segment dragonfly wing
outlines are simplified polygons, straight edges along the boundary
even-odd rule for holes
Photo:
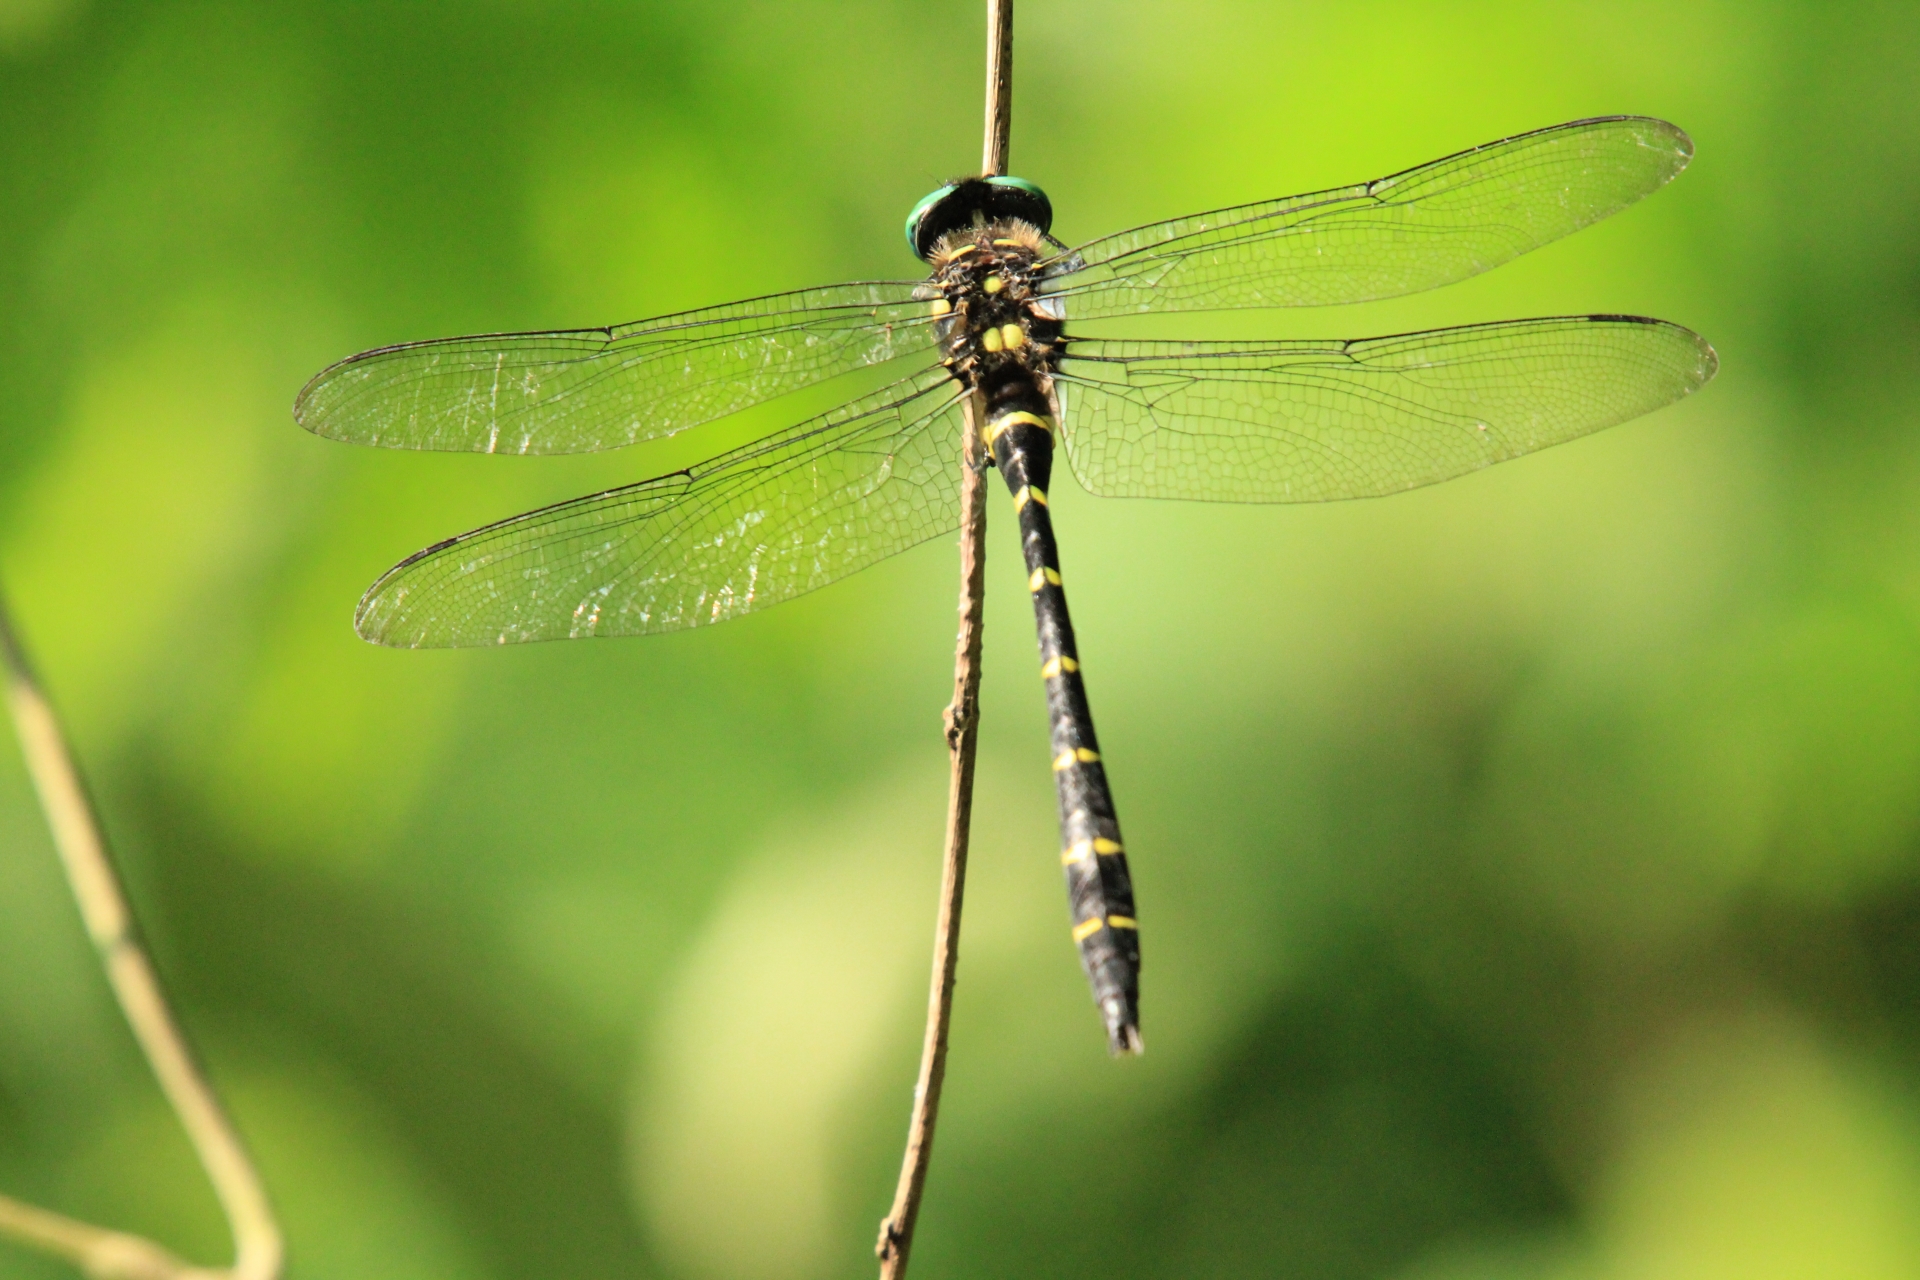
[[[808,592],[958,526],[959,395],[944,369],[933,369],[687,470],[530,512],[439,543],[403,561],[374,584],[359,605],[355,628],[368,640],[397,647],[454,647],[663,632],[723,621]]]
[[[1082,485],[1098,495],[1242,502],[1308,502],[1384,495],[1430,484],[1615,425],[1685,397],[1711,379],[1718,365],[1712,348],[1694,332],[1669,323],[1625,315],[1522,320],[1359,340],[1192,343],[1073,340],[1056,381],[1065,408],[1067,456]]]
[[[523,454],[594,452],[665,436],[856,368],[929,348],[934,342],[932,319],[911,282],[870,282],[780,294],[608,328],[439,339],[376,349],[346,359],[314,376],[295,401],[295,419],[316,434],[348,442],[411,449]]]
[[[1692,156],[1692,141],[1675,125],[1646,117],[1613,117],[1576,121],[1495,142],[1372,182],[1195,215],[1136,229],[1089,243],[1055,260],[1045,292],[1062,295],[1074,320],[1144,312],[1342,304],[1425,291],[1485,271],[1619,211],[1675,178]]]

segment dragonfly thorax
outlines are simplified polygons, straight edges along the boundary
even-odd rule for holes
[[[924,289],[936,319],[943,361],[958,381],[976,390],[1012,378],[1051,374],[1063,350],[1059,304],[1038,292],[1041,274],[1036,265],[1051,251],[1041,231],[1030,223],[1010,218],[942,235],[928,256],[935,273]]]

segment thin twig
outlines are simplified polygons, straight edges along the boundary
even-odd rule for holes
[[[226,1280],[230,1272],[196,1267],[147,1239],[88,1224],[0,1195],[0,1233],[71,1262],[86,1275],[103,1280]]]
[[[0,1197],[0,1233],[69,1259],[98,1280],[193,1280],[210,1276],[238,1280],[275,1280],[283,1262],[282,1236],[254,1166],[167,1003],[155,969],[140,940],[130,905],[114,868],[99,821],[53,708],[41,689],[0,604],[0,657],[6,668],[8,702],[27,763],[82,919],[116,998],[160,1086],[191,1141],[225,1213],[235,1245],[235,1262],[229,1270],[204,1269],[185,1263],[150,1241],[75,1221]]]
[[[926,1027],[908,1137],[894,1203],[881,1228],[877,1246],[882,1280],[897,1280],[905,1275],[917,1215],[925,1184],[945,1070],[969,842],[976,751],[984,592],[986,475],[979,443],[977,396],[966,400],[966,439],[962,477],[961,586],[954,697],[944,716],[951,768],[946,843]]]
[[[969,843],[976,752],[984,596],[987,477],[979,427],[985,406],[975,393],[966,399],[962,467],[960,549],[961,585],[953,699],[944,716],[951,768],[946,842],[926,1026],[909,1132],[894,1203],[879,1232],[880,1280],[902,1280],[906,1272],[918,1211],[924,1193],[945,1070]],[[1012,35],[1012,0],[988,0],[988,80],[983,175],[1005,173],[1010,126]]]
[[[988,0],[987,85],[986,108],[982,170],[983,176],[1003,175],[1007,170],[1011,121],[1013,35],[1012,0]]]

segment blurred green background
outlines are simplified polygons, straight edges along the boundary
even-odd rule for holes
[[[1111,1063],[1067,934],[1031,622],[1004,500],[994,502],[979,816],[948,1090],[915,1275],[1588,1280],[1920,1277],[1920,112],[1920,10],[1909,4],[1020,2],[1012,168],[1047,187],[1068,241],[1171,215],[1368,178],[1507,134],[1595,113],[1661,114],[1691,130],[1699,155],[1675,187],[1603,225],[1457,288],[1364,309],[1175,318],[1133,333],[1342,337],[1545,313],[1635,311],[1692,325],[1718,345],[1723,373],[1695,400],[1587,441],[1398,499],[1319,508],[1224,508],[1056,497],[1084,656],[1142,896],[1147,1057]],[[540,460],[366,452],[308,437],[287,410],[305,376],[354,349],[436,334],[611,322],[795,286],[918,274],[898,235],[906,208],[978,157],[983,13],[978,0],[173,4],[0,0],[0,573],[87,762],[162,965],[283,1206],[298,1278],[676,1277],[793,1280],[862,1274],[894,1181],[917,1050],[939,857],[955,572],[950,538],[769,614],[665,638],[448,653],[376,651],[349,629],[358,593],[400,555],[475,523],[701,458],[829,402],[834,388],[618,455]],[[0,748],[0,1188],[217,1258],[226,1250],[218,1216],[92,965],[9,736]],[[60,1277],[63,1268],[0,1245],[0,1276]]]

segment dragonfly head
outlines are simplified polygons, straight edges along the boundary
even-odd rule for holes
[[[1052,212],[1049,200],[1039,187],[1023,179],[1007,176],[961,178],[947,184],[919,201],[907,217],[904,231],[911,250],[922,260],[929,260],[932,249],[941,236],[958,229],[1000,219],[1018,219],[1033,225],[1044,235],[1050,229]]]

